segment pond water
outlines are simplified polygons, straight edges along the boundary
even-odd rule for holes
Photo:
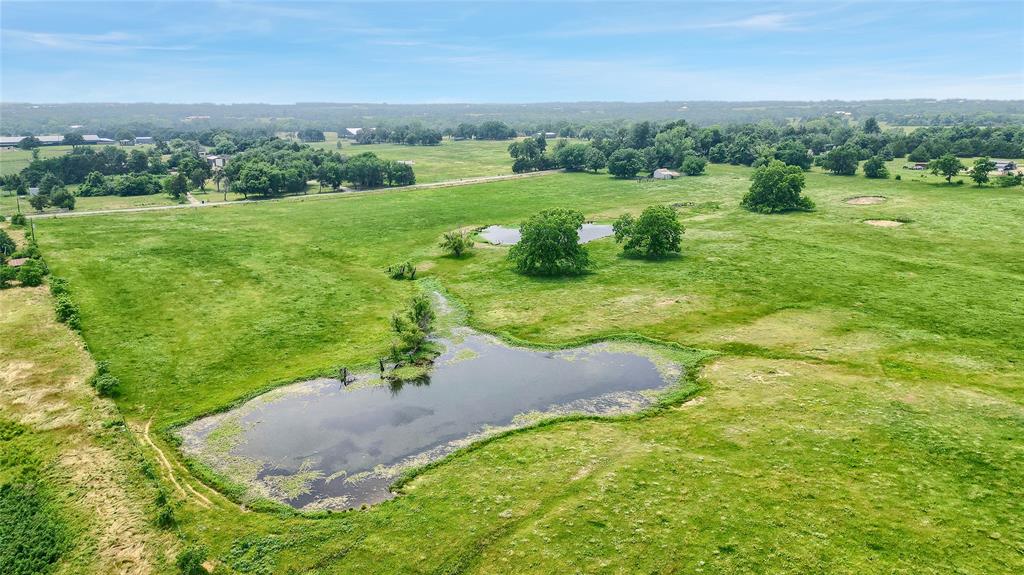
[[[498,339],[463,327],[454,329],[442,342],[444,349],[427,379],[414,383],[388,385],[375,374],[361,374],[345,387],[336,379],[323,378],[286,386],[251,400],[235,410],[196,421],[182,429],[183,449],[233,480],[249,485],[251,493],[303,508],[348,508],[377,502],[393,497],[387,486],[406,469],[437,459],[488,434],[530,423],[544,417],[575,412],[600,414],[636,411],[654,402],[658,391],[677,381],[682,370],[646,348],[630,344],[602,343],[572,350],[548,351],[507,346]]]
[[[498,245],[513,245],[519,242],[521,237],[519,229],[501,226],[493,225],[480,231],[480,236],[487,242]],[[584,223],[578,233],[580,243],[586,243],[594,240],[613,235],[614,232],[611,225],[601,224],[594,224]]]

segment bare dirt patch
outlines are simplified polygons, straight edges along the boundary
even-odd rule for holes
[[[885,202],[887,198],[883,196],[861,196],[852,198],[846,200],[846,203],[850,205],[873,205]]]
[[[883,220],[871,219],[869,220],[864,220],[864,223],[870,225],[878,227],[891,228],[899,227],[905,224],[903,222],[892,220]]]

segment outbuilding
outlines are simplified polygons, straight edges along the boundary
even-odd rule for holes
[[[652,174],[651,178],[660,180],[673,179],[679,177],[680,173],[670,170],[664,168],[660,168],[655,170]]]

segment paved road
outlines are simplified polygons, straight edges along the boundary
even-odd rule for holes
[[[73,211],[37,214],[25,214],[28,219],[62,218],[77,217],[183,209],[197,209],[271,202],[337,198],[355,194],[391,192],[450,187],[506,180],[519,179],[547,175],[560,172],[563,170],[547,170],[518,174],[477,177],[391,188],[379,188],[363,190],[353,190],[345,187],[336,192],[289,196],[277,198],[254,200],[222,201],[199,203],[189,194],[189,203],[160,206],[83,211]]]

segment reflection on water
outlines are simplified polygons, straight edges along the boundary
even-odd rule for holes
[[[449,338],[441,341],[445,349],[428,378],[403,384],[381,384],[375,374],[357,375],[354,383],[344,386],[336,379],[318,379],[287,386],[250,401],[233,411],[200,420],[182,429],[183,449],[235,480],[247,482],[256,493],[299,507],[352,507],[393,497],[387,487],[402,470],[443,456],[494,428],[524,425],[531,421],[522,414],[541,412],[550,415],[569,412],[608,413],[636,410],[650,403],[652,394],[640,392],[662,388],[675,380],[679,373],[658,365],[647,356],[603,343],[573,350],[547,351],[506,346],[499,339],[460,327]]]
[[[511,228],[502,226],[492,225],[480,231],[480,236],[486,241],[493,244],[502,245],[512,245],[518,243],[521,237],[520,232],[518,228]],[[578,233],[580,243],[586,243],[594,240],[613,235],[612,225],[596,224],[591,224],[587,223],[582,225]]]

